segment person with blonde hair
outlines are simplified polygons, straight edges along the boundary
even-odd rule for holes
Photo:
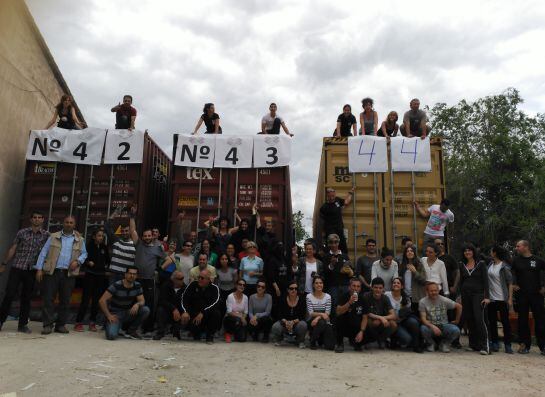
[[[398,119],[398,115],[396,111],[392,111],[388,113],[387,118],[382,122],[382,123],[377,133],[378,136],[387,137],[392,137],[397,136],[399,129],[399,124],[397,124]]]

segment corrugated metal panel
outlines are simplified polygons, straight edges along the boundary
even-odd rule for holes
[[[144,160],[142,164],[93,166],[27,161],[25,179],[23,206],[20,225],[27,226],[29,211],[39,210],[45,213],[49,230],[59,230],[63,217],[72,213],[78,221],[78,230],[86,233],[96,226],[103,225],[108,216],[119,206],[126,207],[132,203],[137,203],[139,208],[138,225],[140,229],[146,226],[156,226],[166,232],[171,169],[171,162],[146,132],[144,144]],[[126,209],[116,221],[116,225],[129,223]]]
[[[348,155],[347,138],[324,138],[316,195],[313,224],[315,238],[322,238],[319,222],[319,209],[325,200],[325,190],[329,187],[336,189],[338,196],[344,197],[349,189],[355,185],[356,189],[352,204],[344,210],[343,217],[349,250],[349,254],[356,257],[363,254],[365,239],[375,238],[379,246],[393,247],[397,252],[401,252],[401,239],[405,236],[416,238],[420,248],[422,241],[422,236],[427,220],[415,213],[412,203],[415,199],[424,206],[433,203],[438,203],[445,195],[444,169],[441,142],[437,139],[432,140],[432,173],[414,173],[414,184],[412,173],[394,173],[392,187],[390,173],[365,174],[361,173],[350,174],[348,170]],[[392,196],[395,200],[392,207]],[[396,208],[393,214],[391,208]]]

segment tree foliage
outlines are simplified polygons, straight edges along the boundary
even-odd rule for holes
[[[434,127],[434,135],[444,137],[446,164],[447,194],[456,217],[455,224],[450,228],[453,246],[457,248],[466,240],[483,247],[489,247],[495,243],[512,246],[517,239],[529,239],[536,252],[543,254],[545,250],[545,160],[543,155],[545,146],[545,116],[541,113],[533,118],[518,108],[524,102],[517,90],[511,88],[501,94],[482,98],[471,103],[464,100],[451,107],[441,102],[431,109],[430,114]]]
[[[294,213],[293,214],[293,226],[295,234],[295,242],[299,244],[300,244],[306,239],[310,237],[303,225],[304,215],[302,211],[298,211]]]

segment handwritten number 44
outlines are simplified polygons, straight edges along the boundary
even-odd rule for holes
[[[413,154],[413,163],[416,164],[417,153],[418,139],[414,139],[414,138],[410,140],[413,142],[414,142],[414,151],[404,151],[404,145],[406,141],[407,140],[403,139],[402,145],[400,153],[403,154]]]

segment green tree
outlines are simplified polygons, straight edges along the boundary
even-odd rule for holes
[[[304,227],[303,223],[304,215],[302,211],[298,211],[294,213],[293,214],[293,226],[295,234],[295,242],[299,244],[301,244],[305,239],[309,238],[309,235]]]
[[[456,220],[450,229],[454,249],[459,247],[466,240],[483,247],[489,247],[495,243],[512,245],[518,239],[529,239],[536,252],[544,253],[545,233],[543,225],[545,218],[545,163],[543,153],[545,146],[545,117],[541,114],[531,117],[518,108],[523,101],[516,89],[511,88],[499,95],[484,97],[471,103],[463,100],[453,107],[442,103],[437,104],[429,111],[434,127],[434,135],[444,137],[446,165],[447,192]]]

